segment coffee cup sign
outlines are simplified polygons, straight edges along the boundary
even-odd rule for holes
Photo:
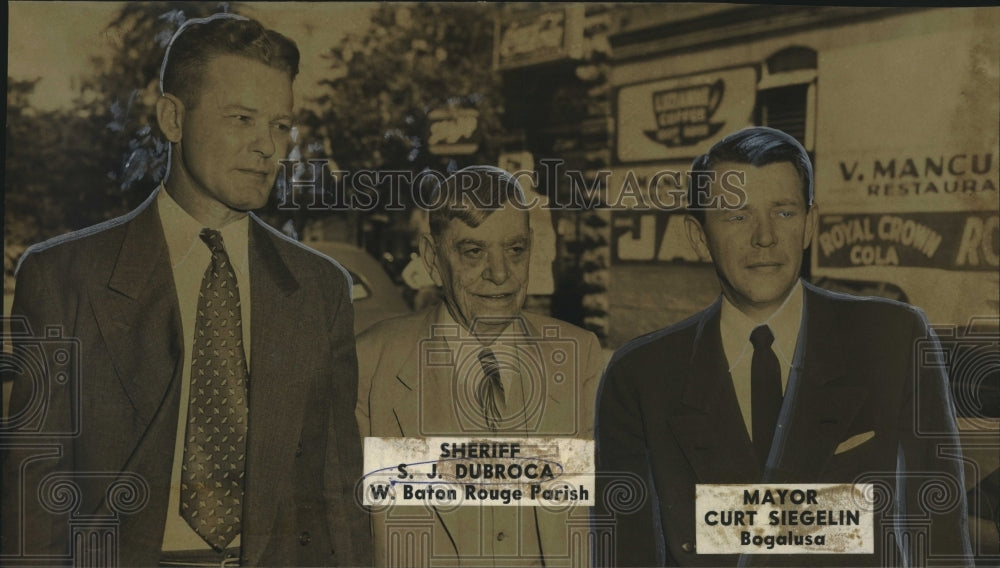
[[[725,93],[725,84],[721,78],[709,83],[657,91],[652,93],[652,103],[656,121],[656,129],[644,130],[644,134],[651,140],[669,147],[688,146],[717,134],[725,123],[724,121],[712,121]]]
[[[688,160],[706,151],[721,134],[749,125],[753,117],[757,91],[758,72],[755,66],[742,66],[702,73],[651,80],[643,78],[638,82],[624,85],[617,91],[616,102],[617,120],[615,154],[620,163],[659,162],[670,160]]]

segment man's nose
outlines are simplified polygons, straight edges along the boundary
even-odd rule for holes
[[[771,218],[767,217],[758,220],[754,229],[753,238],[753,245],[761,247],[769,247],[775,244],[777,239],[776,236],[774,222]]]
[[[483,274],[483,278],[496,284],[500,284],[506,281],[509,277],[511,273],[507,260],[502,253],[494,253],[487,256],[487,264]]]
[[[259,154],[265,158],[269,158],[276,152],[276,145],[274,139],[274,133],[270,125],[266,125],[256,132],[256,136],[252,142],[250,147],[251,151]]]

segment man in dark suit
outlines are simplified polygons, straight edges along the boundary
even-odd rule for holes
[[[932,338],[921,310],[897,302],[829,293],[798,280],[803,254],[812,239],[818,211],[812,200],[812,171],[808,155],[798,142],[781,131],[761,127],[744,129],[725,138],[693,162],[689,193],[688,237],[698,253],[714,262],[723,295],[707,309],[680,323],[639,338],[620,348],[609,364],[598,395],[597,434],[598,497],[593,526],[613,527],[613,546],[598,552],[598,563],[621,566],[678,565],[924,565],[935,560],[955,566],[970,563],[962,464],[946,374],[937,366],[924,366],[914,357],[915,342]],[[876,513],[874,554],[756,556],[697,554],[695,484],[875,483],[885,509]],[[632,502],[609,499],[604,491],[620,491],[624,484],[633,484]]]
[[[137,209],[124,217],[34,246],[20,260],[13,311],[39,337],[52,325],[72,342],[40,373],[20,372],[14,380],[10,414],[13,429],[4,468],[3,551],[7,558],[46,563],[99,561],[105,565],[354,565],[371,563],[367,516],[354,500],[354,486],[362,472],[360,437],[352,414],[357,385],[350,279],[341,266],[272,230],[248,211],[264,205],[291,143],[292,82],[298,70],[299,53],[293,41],[244,17],[221,14],[187,22],[172,39],[163,63],[157,117],[171,150],[167,180]],[[32,351],[26,340],[14,348],[24,355]]]

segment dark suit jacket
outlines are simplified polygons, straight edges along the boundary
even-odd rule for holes
[[[70,524],[88,514],[117,520],[119,565],[156,565],[163,535],[177,424],[184,345],[170,262],[154,193],[142,206],[124,217],[38,245],[26,252],[19,267],[13,314],[25,317],[35,336],[44,336],[46,326],[58,326],[76,344],[68,356],[48,354],[50,368],[40,373],[17,373],[11,398],[11,416],[18,430],[9,440],[27,445],[9,449],[4,466],[3,553],[63,556],[71,553]],[[370,565],[367,516],[354,500],[354,486],[361,474],[361,441],[353,416],[357,372],[349,278],[337,264],[284,237],[252,215],[249,236],[251,311],[248,452],[241,553],[244,564]],[[32,340],[20,339],[19,352],[31,353]],[[80,555],[81,547],[72,544],[72,554]]]
[[[835,294],[804,284],[804,320],[793,365],[798,373],[796,393],[789,387],[781,417],[788,433],[772,461],[768,479],[774,483],[832,483],[873,482],[905,495],[906,515],[934,522],[930,534],[930,555],[956,554],[955,566],[970,563],[962,463],[960,453],[947,376],[939,367],[915,366],[914,342],[930,333],[921,311],[897,302]],[[614,546],[598,552],[598,564],[625,566],[680,565],[735,566],[740,555],[698,555],[695,539],[695,484],[758,483],[763,475],[741,415],[720,339],[720,300],[692,318],[630,342],[616,353],[605,372],[597,402],[598,504],[593,517],[595,529],[614,527]],[[875,555],[774,555],[752,558],[753,565],[884,565],[902,562],[894,539],[883,540],[883,530],[892,530],[876,516]],[[644,485],[643,503],[610,505],[602,496],[616,481]],[[918,497],[925,482],[939,482],[948,495],[932,514],[924,511]],[[837,446],[852,437],[874,431],[874,438],[835,456]],[[907,483],[898,485],[897,452],[903,459]],[[928,551],[922,550],[911,562],[923,566]]]
[[[461,424],[453,392],[453,366],[420,364],[430,353],[448,351],[447,340],[432,335],[432,328],[439,320],[443,304],[421,312],[380,322],[357,337],[360,366],[357,418],[362,435],[378,437],[472,436],[472,432]],[[549,317],[523,312],[525,353],[535,352],[546,381],[542,411],[531,426],[532,435],[592,439],[594,402],[604,358],[595,334]],[[372,514],[376,566],[428,565],[432,557],[434,565],[482,565],[479,507],[459,507],[447,513],[434,508],[421,518],[412,506],[378,511]],[[587,524],[585,507],[548,511],[538,506],[525,509],[534,514],[545,566],[586,566],[587,551],[573,549],[570,534],[585,540]],[[419,537],[401,536],[412,526],[415,534],[430,527],[432,546],[420,546]],[[569,355],[560,366],[555,363],[559,350]],[[573,379],[561,381],[550,379],[561,372]],[[389,538],[390,526],[399,540]]]

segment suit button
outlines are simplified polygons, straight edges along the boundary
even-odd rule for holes
[[[689,542],[683,542],[681,546],[682,550],[686,553],[691,553],[695,552],[696,548],[694,544],[693,543],[688,541]]]
[[[295,451],[295,455],[297,456],[301,456],[303,452],[301,441],[297,446]]]
[[[497,535],[497,540],[499,541],[503,541],[506,537],[505,533],[501,532],[500,531]]]
[[[311,537],[308,531],[303,531],[299,537],[299,541],[300,545],[304,546],[308,545],[311,541]]]

